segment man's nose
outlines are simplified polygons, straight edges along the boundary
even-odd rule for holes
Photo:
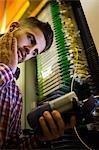
[[[29,46],[24,46],[25,51],[26,49],[27,54],[31,53],[31,52],[33,49],[33,47]]]

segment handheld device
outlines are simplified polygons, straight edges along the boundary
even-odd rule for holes
[[[50,101],[46,102],[45,102],[41,105],[35,108],[28,114],[27,119],[29,124],[31,128],[33,128],[35,133],[39,134],[40,133],[41,135],[41,131],[40,126],[38,120],[40,116],[42,116],[44,111],[48,111],[57,110],[60,112],[65,123],[67,123],[69,120],[70,115],[73,114],[70,112],[75,112],[77,116],[78,120],[85,120],[85,124],[90,124],[88,123],[92,122],[93,126],[97,127],[96,130],[99,130],[99,122],[97,120],[97,119],[99,120],[99,115],[96,115],[98,111],[99,106],[99,102],[92,94],[88,99],[81,101],[79,101],[77,95],[76,96],[75,92],[71,92],[66,94],[65,95]],[[97,121],[98,122],[98,127],[95,125],[97,125]],[[93,123],[93,120],[95,120],[95,123]]]
[[[53,100],[46,102],[42,105],[35,108],[28,114],[27,119],[30,126],[32,128],[35,130],[38,130],[39,125],[38,122],[39,117],[43,114],[44,111],[48,111],[57,110],[62,114],[62,113],[66,113],[73,109],[77,110],[75,109],[77,108],[79,104],[78,102],[78,98],[76,94],[74,93],[76,92],[71,92],[67,94],[65,94],[65,95]]]

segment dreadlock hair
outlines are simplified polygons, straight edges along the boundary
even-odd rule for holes
[[[42,51],[44,51],[48,50],[51,46],[53,41],[53,31],[49,23],[47,22],[43,22],[39,20],[34,17],[31,17],[27,18],[23,20],[20,21],[20,24],[23,26],[37,27],[43,32],[46,42],[46,46],[44,50]]]

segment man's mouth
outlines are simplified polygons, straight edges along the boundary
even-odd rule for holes
[[[19,49],[18,52],[18,58],[22,58],[21,59],[23,58],[23,54]]]
[[[18,56],[18,60],[19,62],[23,62],[26,57],[27,53],[25,52],[26,51],[21,48],[18,48],[18,53],[17,51]]]

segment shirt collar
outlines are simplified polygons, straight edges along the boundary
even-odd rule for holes
[[[20,73],[20,68],[18,66],[15,72],[14,77],[15,79],[16,77],[16,81],[19,77]]]

